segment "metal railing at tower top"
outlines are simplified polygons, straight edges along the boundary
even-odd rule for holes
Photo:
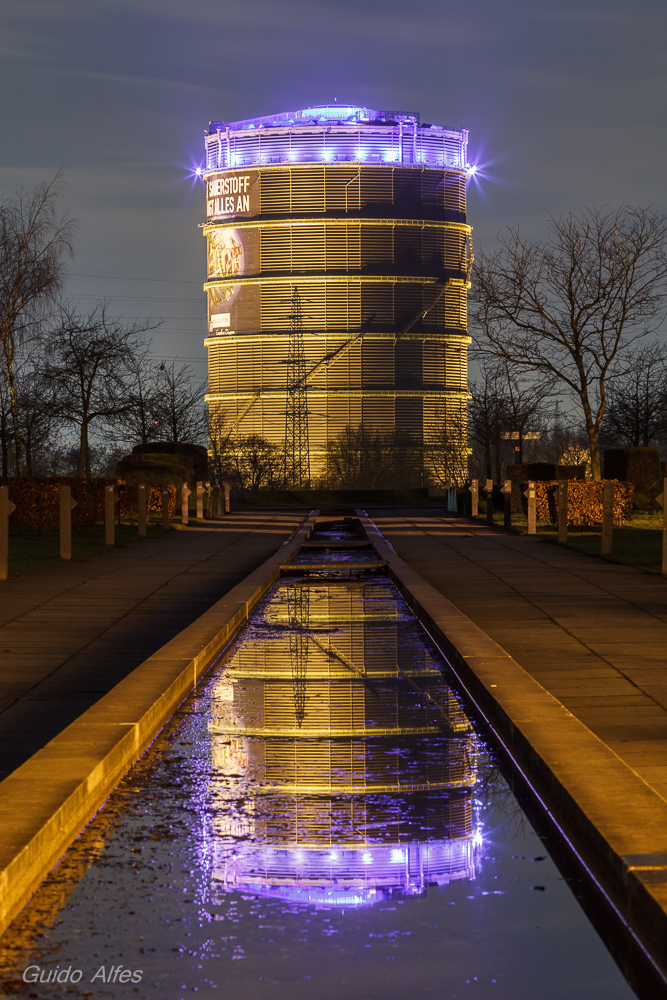
[[[211,122],[205,137],[206,151],[206,171],[221,170],[251,165],[354,162],[429,167],[446,167],[458,170],[467,170],[468,129],[457,130],[420,122],[419,115],[376,111],[370,109],[333,105],[230,123]]]

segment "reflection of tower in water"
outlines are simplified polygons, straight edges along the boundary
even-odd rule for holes
[[[289,585],[287,589],[287,600],[288,616],[290,632],[289,636],[290,654],[292,669],[294,707],[295,718],[300,728],[305,715],[306,693],[306,669],[309,641],[307,631],[309,615],[309,589],[305,587]]]
[[[427,884],[474,876],[475,858],[472,795],[476,769],[476,741],[461,707],[446,683],[418,624],[387,580],[355,583],[280,583],[252,624],[251,640],[237,647],[218,683],[211,726],[214,742],[214,873],[222,883],[256,892],[349,905],[377,899],[389,891],[420,892]]]

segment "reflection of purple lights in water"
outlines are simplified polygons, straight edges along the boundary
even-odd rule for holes
[[[475,836],[461,840],[393,845],[366,845],[362,848],[321,849],[301,846],[277,847],[238,843],[228,846],[216,840],[213,845],[213,879],[226,889],[294,899],[326,900],[332,905],[370,905],[393,893],[410,896],[421,895],[428,885],[446,885],[455,880],[475,878],[482,839]]]

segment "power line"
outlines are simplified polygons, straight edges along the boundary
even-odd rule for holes
[[[203,298],[196,299],[176,298],[164,298],[160,296],[136,296],[114,295],[110,296],[113,300],[130,301],[141,301],[164,302],[177,302],[182,303],[184,302],[202,304]],[[75,297],[79,299],[99,299],[101,296],[86,293]]]
[[[177,283],[181,283],[201,286],[202,282],[180,279],[169,279],[134,277],[116,276],[94,275],[80,274],[72,272],[68,272],[70,277],[89,278],[108,280],[135,281],[147,281],[173,284]]]

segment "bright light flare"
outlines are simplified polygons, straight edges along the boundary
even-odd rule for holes
[[[184,182],[189,182],[189,188],[192,191],[200,185],[206,183],[205,175],[206,165],[192,158],[185,162],[182,161],[176,164],[178,171],[178,183]]]

